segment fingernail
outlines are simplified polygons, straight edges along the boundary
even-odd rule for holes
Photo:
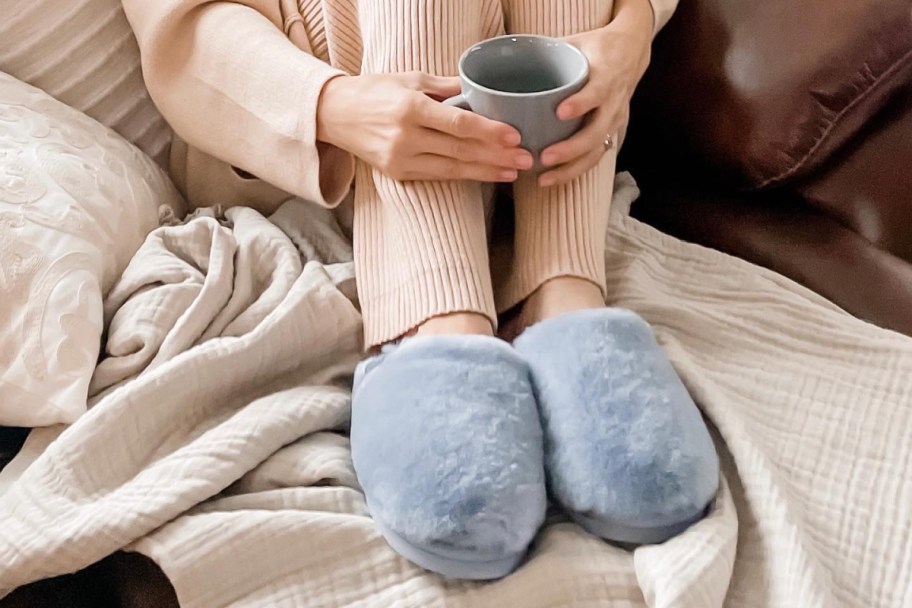
[[[505,139],[506,144],[509,146],[518,146],[521,142],[521,135],[515,132],[511,132]]]
[[[512,181],[516,180],[518,176],[518,171],[505,171],[501,173],[501,180],[506,181]]]
[[[572,109],[568,106],[560,106],[557,111],[557,115],[559,119],[564,120],[569,119],[572,113]]]
[[[526,154],[516,156],[515,165],[520,169],[527,169],[531,168],[533,164],[533,160],[530,154]]]
[[[554,185],[555,181],[553,177],[554,176],[546,175],[539,178],[539,185],[542,187],[549,187]]]
[[[548,166],[554,164],[555,160],[555,154],[551,153],[543,153],[541,157],[541,161],[543,165]]]

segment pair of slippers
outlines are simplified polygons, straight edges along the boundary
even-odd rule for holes
[[[702,518],[718,487],[718,458],[700,413],[644,320],[630,311],[608,308],[570,313],[531,326],[511,345],[496,338],[464,335],[409,338],[361,364],[356,372],[351,427],[352,458],[373,519],[392,549],[419,565],[448,577],[468,579],[496,579],[511,573],[521,562],[545,517],[548,492],[586,531],[616,543],[651,544],[666,541]]]

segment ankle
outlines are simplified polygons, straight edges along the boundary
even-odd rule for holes
[[[415,330],[412,334],[422,336],[464,334],[474,334],[492,336],[494,335],[492,324],[488,317],[478,313],[461,312],[437,316],[427,320]]]
[[[595,284],[587,280],[575,277],[557,277],[544,283],[526,299],[513,323],[513,332],[517,335],[526,328],[536,323],[567,313],[586,309],[601,308],[605,306],[604,297],[600,288]]]

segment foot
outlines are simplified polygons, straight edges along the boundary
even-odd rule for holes
[[[700,413],[645,321],[631,311],[613,308],[567,312],[530,326],[513,344],[530,366],[545,435],[545,464],[552,494],[583,527],[599,537],[622,543],[660,543],[679,533],[703,516],[717,489],[719,470],[717,455]]]
[[[526,365],[509,345],[489,335],[443,335],[432,333],[441,329],[440,322],[424,325],[415,337],[405,339],[401,344],[384,348],[383,353],[362,363],[356,373],[351,422],[351,444],[354,467],[376,526],[395,551],[422,567],[453,578],[493,579],[505,576],[518,567],[544,518],[546,505],[541,427]],[[472,328],[475,319],[449,319],[455,327]]]

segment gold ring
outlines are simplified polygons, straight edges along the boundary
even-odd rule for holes
[[[614,146],[614,142],[613,138],[609,133],[605,138],[603,144],[605,148],[606,151],[611,150]]]

